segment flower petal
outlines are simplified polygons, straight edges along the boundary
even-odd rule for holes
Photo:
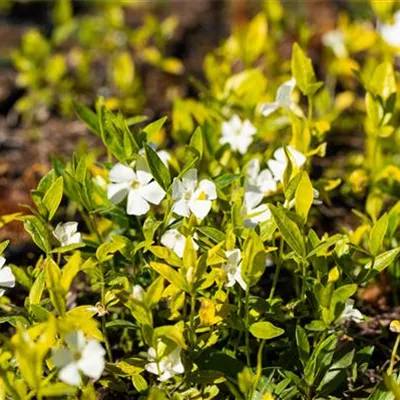
[[[190,216],[189,202],[186,200],[182,199],[173,204],[172,209],[173,212],[181,216],[188,217]]]
[[[205,179],[200,182],[198,188],[195,193],[195,198],[197,199],[200,194],[203,193],[206,195],[206,199],[209,200],[213,200],[217,198],[217,194],[215,185],[212,181],[208,180]]]
[[[145,158],[140,156],[137,160],[136,163],[136,172],[138,181],[143,185],[145,185],[150,182],[153,178],[153,177],[148,166],[147,162]]]
[[[245,290],[247,289],[247,285],[244,281],[241,274],[241,266],[239,266],[235,274],[235,279],[237,283],[241,286],[243,290]]]
[[[81,350],[84,348],[85,344],[85,339],[84,335],[82,331],[77,331],[69,333],[65,336],[65,341],[71,349],[77,350]]]
[[[100,378],[105,366],[105,362],[104,358],[105,352],[104,348],[102,347],[100,343],[94,340],[90,340],[82,351],[81,358],[78,363],[80,368],[85,375],[96,380]]]
[[[165,197],[166,193],[159,184],[155,181],[154,181],[139,189],[142,197],[150,203],[158,205],[162,200]]]
[[[114,204],[118,204],[125,198],[129,191],[129,183],[117,183],[113,184],[109,184],[107,190],[107,196],[110,201]]]
[[[275,180],[279,182],[281,182],[283,179],[284,172],[286,168],[286,164],[275,160],[269,160],[267,164],[273,175]]]
[[[274,112],[279,108],[279,104],[275,102],[273,103],[265,103],[261,105],[261,111],[262,115],[266,117],[273,113]]]
[[[149,211],[150,207],[149,203],[140,195],[140,191],[136,189],[137,190],[130,190],[128,194],[127,209],[127,214],[130,215],[143,215],[147,213]]]
[[[6,261],[6,259],[4,257],[0,256],[0,269],[3,267]]]
[[[240,154],[245,154],[247,151],[253,140],[254,139],[250,136],[238,136],[236,140],[236,147]]]
[[[136,175],[133,169],[120,163],[117,163],[109,172],[109,180],[115,183],[122,183],[131,181],[135,179]]]
[[[15,286],[15,277],[10,267],[4,267],[0,269],[0,286],[4,287],[11,288]]]
[[[197,173],[197,169],[189,169],[182,177],[182,182],[184,186],[185,189],[190,189],[194,191],[197,185],[198,177],[197,179],[198,174]]]
[[[191,200],[189,204],[189,207],[192,212],[198,219],[202,219],[206,217],[210,211],[211,210],[212,202],[209,200]]]
[[[56,368],[61,368],[69,364],[73,361],[73,357],[72,353],[69,349],[65,348],[57,348],[59,349],[54,349],[52,352],[52,356],[51,358],[53,363]]]
[[[174,178],[172,185],[172,196],[173,200],[177,200],[181,199],[184,195],[185,193],[185,189],[183,184],[182,181],[176,178]]]
[[[237,267],[240,261],[241,257],[241,253],[240,249],[234,249],[230,250],[225,252],[225,253],[228,259],[228,264],[229,262],[230,266]]]
[[[240,131],[241,135],[248,136],[254,136],[257,131],[257,130],[251,123],[247,118],[243,123]]]
[[[287,81],[280,86],[277,91],[276,102],[279,106],[287,108],[290,108],[291,103],[291,99],[292,93],[296,84],[296,82],[295,78],[293,78],[288,81]]]
[[[77,363],[70,363],[64,367],[59,371],[58,378],[62,381],[71,385],[77,386],[81,383],[81,379]]]

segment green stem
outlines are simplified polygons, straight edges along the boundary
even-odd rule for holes
[[[105,315],[102,315],[102,331],[106,349],[107,355],[110,362],[113,362],[113,359],[110,345],[107,332],[106,325],[106,320]],[[105,288],[104,269],[103,264],[100,265],[101,273],[101,305],[104,310],[106,309],[105,292]]]
[[[249,367],[250,367],[251,362],[250,357],[250,348],[249,327],[249,299],[250,291],[249,286],[246,287],[245,306],[245,338],[246,356],[246,360]]]
[[[252,389],[251,388],[249,399],[251,400],[253,397],[254,393],[257,388],[260,379],[262,374],[262,367],[263,349],[265,344],[265,340],[261,340],[257,355],[257,363],[256,374],[254,378]]]
[[[196,302],[196,295],[194,294],[191,295],[190,308],[190,314],[189,318],[191,335],[191,341],[193,346],[195,346],[197,341],[194,323],[195,318],[196,314],[195,310]]]
[[[400,344],[400,334],[398,334],[396,340],[391,354],[390,365],[388,371],[387,370],[388,375],[391,375],[393,371],[394,366],[397,353],[399,344]]]

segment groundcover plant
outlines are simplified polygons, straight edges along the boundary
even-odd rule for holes
[[[289,26],[280,2],[269,0],[251,22],[236,32],[204,60],[205,83],[192,79],[200,94],[197,98],[175,97],[171,116],[145,122],[145,117],[115,111],[115,103],[97,97],[92,108],[77,101],[70,103],[77,116],[103,144],[103,150],[78,151],[69,159],[54,157],[52,167],[32,192],[29,213],[2,216],[2,224],[17,218],[38,248],[33,265],[16,265],[7,263],[8,240],[0,243],[0,399],[110,399],[114,398],[145,399],[359,399],[382,400],[400,399],[399,357],[400,323],[394,314],[372,339],[365,333],[370,318],[361,294],[372,284],[390,280],[393,293],[387,296],[396,305],[399,273],[400,173],[396,58],[400,34],[396,1],[370,3],[379,21],[378,27],[343,16],[336,29],[322,36],[324,71],[317,71],[306,50],[310,32],[299,29],[299,40],[292,45],[289,60],[278,53],[282,29]],[[337,143],[331,133],[351,135],[353,130],[362,131],[364,147],[343,156],[338,165],[329,148]],[[343,206],[353,224],[331,222]],[[122,67],[116,81],[125,82]]]

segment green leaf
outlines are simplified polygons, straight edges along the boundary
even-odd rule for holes
[[[59,397],[63,396],[72,395],[77,392],[77,388],[74,386],[69,385],[65,383],[59,382],[55,383],[51,383],[40,389],[40,394],[41,396],[52,397]]]
[[[61,277],[61,283],[60,281],[61,286],[65,292],[69,292],[68,291],[74,278],[77,274],[79,272],[82,261],[81,259],[81,255],[79,251],[77,251],[70,257],[69,257],[68,261],[64,267],[63,266]]]
[[[63,178],[61,175],[50,187],[46,193],[43,198],[43,203],[46,208],[48,212],[48,221],[51,221],[55,214],[61,202],[63,194]]]
[[[373,74],[371,82],[368,82],[367,89],[375,95],[379,96],[386,101],[392,94],[396,93],[396,83],[394,70],[391,62],[385,62],[379,65],[378,65]]]
[[[303,94],[307,96],[312,95],[318,90],[321,85],[316,83],[316,79],[314,71],[311,60],[307,57],[303,51],[296,42],[293,46],[291,64],[292,74],[296,80],[296,84],[299,88]]]
[[[30,305],[34,304],[38,304],[40,303],[43,292],[45,285],[45,275],[44,271],[41,271],[39,275],[38,275],[31,288],[29,294],[29,301]]]
[[[200,127],[198,127],[193,134],[190,140],[190,147],[194,148],[198,153],[199,155],[199,159],[200,161],[203,155],[203,136],[202,131]]]
[[[164,117],[162,118],[157,120],[153,122],[146,126],[143,130],[147,135],[150,138],[157,134],[162,127],[166,121],[168,117]]]
[[[264,272],[266,267],[265,256],[265,250],[263,242],[254,230],[251,230],[248,236],[245,241],[243,249],[243,260],[241,265],[242,267],[242,276],[244,280],[250,287],[255,285],[259,280]]]
[[[118,251],[119,251],[125,247],[125,243],[121,241],[110,241],[112,242],[108,242],[104,243],[97,248],[96,252],[96,256],[99,261],[100,262],[104,262],[112,258],[112,255]]]
[[[197,227],[197,231],[204,235],[210,239],[217,244],[224,241],[226,236],[225,233],[222,232],[215,228],[206,226],[208,227]]]
[[[157,154],[149,145],[145,145],[145,152],[148,165],[151,172],[154,178],[159,185],[160,185],[166,192],[171,184],[171,178],[169,170],[165,165]]]
[[[383,242],[388,226],[388,216],[386,212],[375,224],[372,229],[369,238],[369,249],[371,253],[375,256],[379,253],[382,248]]]
[[[49,253],[51,249],[49,241],[47,228],[39,218],[35,216],[24,216],[20,218],[23,221],[25,230],[30,234],[32,238],[36,245],[44,251],[44,252]]]
[[[301,257],[305,257],[306,251],[305,242],[303,237],[298,226],[289,216],[287,210],[281,207],[277,207],[269,204],[269,208],[272,214],[280,232],[284,239],[293,250]]]
[[[306,365],[309,358],[310,352],[310,346],[307,335],[306,331],[300,326],[302,325],[297,325],[295,334],[296,336],[296,342],[299,356],[301,361],[304,367]]]
[[[395,261],[398,256],[400,252],[400,247],[397,248],[386,252],[385,252],[376,257],[375,262],[371,261],[370,261],[365,265],[365,269],[371,269],[373,265],[373,269],[379,272],[383,271],[385,269],[391,265]]]
[[[66,304],[63,290],[60,282],[61,274],[60,268],[58,266],[51,258],[47,258],[44,263],[44,269],[46,276],[46,286],[48,290],[50,295],[50,299],[55,309],[60,316],[64,316],[66,308]]]
[[[80,103],[73,101],[72,105],[73,105],[74,110],[78,117],[80,119],[86,124],[90,131],[97,135],[98,136],[100,136],[100,126],[98,116],[91,110],[87,107]]]
[[[250,333],[254,336],[259,339],[267,340],[275,338],[280,336],[284,334],[284,330],[280,328],[275,326],[271,323],[267,321],[263,321],[261,322],[257,322],[251,325],[250,328]]]
[[[189,293],[189,289],[187,284],[183,277],[175,270],[173,268],[166,264],[156,262],[152,262],[151,261],[150,266],[162,276],[170,283],[174,285],[181,290]]]
[[[304,222],[308,221],[307,220],[308,214],[313,202],[314,198],[313,187],[307,172],[303,171],[302,175],[296,190],[295,197],[295,205],[296,213],[301,216]]]
[[[228,174],[221,175],[214,179],[214,182],[217,187],[217,188],[222,189],[228,186],[232,183],[236,181],[242,177],[242,175],[241,174],[237,174],[227,173]]]

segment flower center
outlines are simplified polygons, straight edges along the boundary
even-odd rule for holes
[[[134,189],[138,189],[140,186],[140,182],[137,180],[133,180],[131,183],[131,187]]]
[[[187,201],[189,201],[190,200],[192,196],[192,192],[191,190],[187,190],[184,195],[184,199]]]
[[[81,359],[81,355],[80,351],[76,350],[73,350],[72,352],[72,356],[74,361],[77,361]]]

